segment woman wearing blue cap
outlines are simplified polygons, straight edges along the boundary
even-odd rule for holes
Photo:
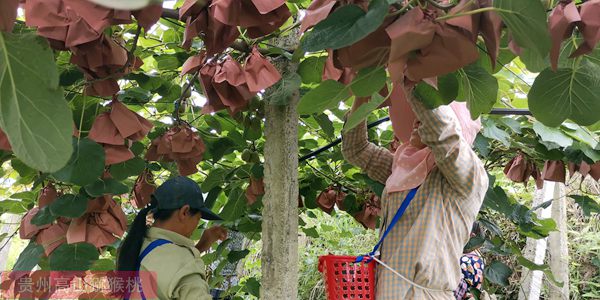
[[[215,241],[227,239],[227,232],[224,228],[217,226],[205,230],[199,242],[195,244],[190,238],[193,232],[198,226],[200,219],[211,220],[222,220],[219,216],[212,212],[205,206],[201,190],[197,183],[186,177],[180,176],[168,180],[158,187],[152,196],[151,204],[139,211],[130,228],[119,250],[117,266],[118,271],[140,271],[140,274],[154,274],[155,282],[144,281],[148,276],[142,275],[136,278],[138,284],[134,291],[125,291],[125,298],[138,299],[212,299],[206,279],[205,270],[200,253],[208,250]],[[151,211],[154,222],[149,228],[146,224],[146,216]]]

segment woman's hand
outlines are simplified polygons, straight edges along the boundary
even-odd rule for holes
[[[204,231],[199,241],[195,246],[200,252],[204,252],[208,250],[213,244],[219,240],[223,241],[223,240],[227,239],[227,229],[223,227],[217,225],[207,229]]]

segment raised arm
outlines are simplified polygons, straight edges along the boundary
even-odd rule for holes
[[[350,163],[360,168],[371,178],[384,184],[390,175],[392,170],[393,154],[387,149],[378,146],[368,141],[366,122],[363,122],[354,128],[342,134],[342,153],[345,159]],[[355,102],[351,110],[352,113],[367,100],[358,98]]]
[[[480,160],[472,149],[470,144],[462,137],[460,124],[452,108],[448,106],[441,106],[432,110],[428,109],[409,92],[409,102],[421,124],[419,130],[419,134],[423,143],[431,148],[435,158],[437,166],[444,176],[451,184],[454,189],[461,194],[467,196],[471,194],[476,189],[480,189],[482,185],[487,185],[487,175]]]

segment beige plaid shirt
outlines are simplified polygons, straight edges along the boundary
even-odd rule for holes
[[[380,259],[405,277],[422,286],[439,291],[424,290],[409,283],[380,265],[377,270],[377,300],[398,299],[453,299],[452,291],[457,287],[460,279],[459,261],[488,187],[488,177],[480,160],[462,136],[460,126],[452,109],[446,105],[430,111],[411,97],[410,102],[417,117],[421,122],[419,133],[423,142],[431,148],[436,161],[436,165],[419,189],[403,216],[383,242]],[[368,142],[365,122],[343,135],[342,151],[345,158],[351,163],[362,169],[371,178],[385,184],[392,171],[393,154],[386,149]],[[382,233],[406,197],[407,192],[388,193],[384,191],[382,199]]]

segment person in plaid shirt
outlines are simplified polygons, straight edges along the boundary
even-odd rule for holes
[[[457,263],[470,236],[471,228],[480,208],[488,186],[488,178],[482,163],[471,147],[480,128],[480,122],[472,120],[464,103],[454,103],[434,109],[428,109],[412,96],[412,87],[393,89],[391,98],[393,106],[390,110],[395,134],[404,143],[393,153],[368,141],[366,123],[361,124],[343,134],[342,141],[342,151],[346,160],[359,167],[371,178],[386,185],[382,198],[382,232],[391,220],[411,189],[418,187],[418,191],[403,216],[383,242],[379,259],[396,271],[399,275],[378,264],[376,292],[378,300],[397,299],[454,299],[454,291],[459,284],[462,271]],[[405,126],[411,132],[399,132],[399,121],[411,120],[411,115],[414,120],[412,128]],[[352,112],[367,100],[359,98],[354,102]],[[407,102],[408,109],[397,109]]]

